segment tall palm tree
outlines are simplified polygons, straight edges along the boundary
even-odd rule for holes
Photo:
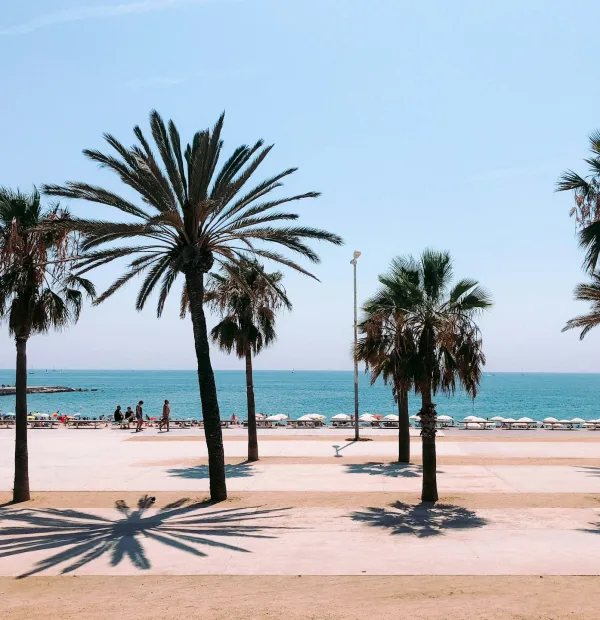
[[[214,307],[221,315],[222,319],[211,331],[212,340],[223,350],[229,353],[234,351],[239,358],[245,360],[248,420],[248,461],[258,461],[258,451],[255,399],[253,381],[252,357],[276,341],[275,320],[276,312],[284,307],[290,311],[292,307],[281,284],[283,276],[282,272],[266,273],[263,266],[257,260],[245,260],[218,274],[210,274],[205,295],[205,302]]]
[[[459,383],[472,398],[476,396],[485,359],[482,349],[481,333],[474,320],[480,312],[491,307],[490,295],[473,279],[463,279],[452,284],[452,261],[449,253],[425,250],[417,260],[411,257],[399,257],[393,260],[388,274],[380,277],[381,288],[369,302],[376,307],[388,307],[401,315],[404,331],[412,336],[413,343],[403,359],[404,375],[412,379],[415,389],[421,396],[422,405],[420,409],[423,464],[422,501],[438,501],[436,472],[436,407],[432,398],[438,392],[453,394]]]
[[[408,405],[409,391],[414,383],[408,373],[406,363],[414,348],[414,339],[403,319],[402,309],[396,306],[392,291],[384,286],[377,299],[367,300],[363,307],[363,311],[366,316],[358,327],[363,335],[358,342],[355,354],[358,360],[365,362],[366,371],[370,372],[370,380],[372,385],[381,377],[386,385],[391,385],[394,398],[398,406],[399,422],[398,445],[398,462],[410,463],[410,427]]]
[[[105,300],[138,274],[145,274],[136,301],[136,310],[142,310],[154,289],[159,289],[157,315],[161,315],[169,293],[179,275],[183,275],[182,308],[189,307],[193,328],[200,394],[209,460],[210,492],[213,501],[221,501],[227,498],[222,436],[215,380],[210,358],[208,336],[203,305],[205,277],[215,262],[228,272],[244,258],[259,257],[269,259],[308,275],[307,271],[294,261],[272,248],[277,245],[315,263],[320,259],[306,241],[321,240],[339,245],[343,243],[339,236],[320,229],[288,224],[299,217],[295,214],[273,210],[283,204],[319,196],[315,191],[284,198],[270,198],[271,192],[282,185],[282,180],[297,170],[291,168],[262,181],[248,190],[246,186],[271,149],[260,140],[252,146],[243,145],[236,148],[217,171],[222,147],[221,134],[224,118],[222,114],[213,128],[197,132],[190,143],[183,150],[178,130],[172,120],[167,127],[158,113],[153,110],[150,115],[150,127],[159,158],[155,154],[140,128],[136,126],[133,130],[139,144],[127,148],[111,135],[104,136],[117,155],[106,155],[96,150],[84,150],[86,157],[117,174],[122,181],[140,196],[142,204],[136,204],[113,192],[86,183],[70,182],[62,186],[50,185],[43,188],[50,195],[79,199],[116,208],[127,216],[127,221],[112,222],[84,219],[73,221],[72,226],[86,235],[83,247],[88,257],[81,262],[81,273],[124,257],[132,258],[125,272],[98,299],[98,303]]]
[[[589,174],[583,177],[571,170],[567,170],[560,176],[556,186],[557,191],[573,191],[574,195],[575,205],[570,211],[570,215],[575,217],[580,246],[587,251],[584,261],[584,268],[592,274],[596,268],[600,254],[600,130],[596,130],[589,137],[591,156],[584,160],[589,166]]]
[[[589,313],[570,319],[562,330],[564,332],[573,329],[581,328],[580,339],[582,340],[591,329],[600,325],[600,272],[594,272],[591,276],[591,281],[587,283],[578,284],[574,291],[574,300],[581,301],[591,302],[592,306]]]
[[[68,213],[57,205],[43,209],[38,191],[28,195],[0,187],[0,319],[7,320],[10,334],[16,339],[16,406],[15,468],[13,496],[14,503],[30,500],[28,465],[27,427],[27,344],[30,337],[54,329],[60,329],[78,320],[83,301],[83,292],[93,299],[95,293],[93,285],[87,280],[71,273],[72,257],[76,251],[76,237],[59,229],[58,224],[68,218]]]

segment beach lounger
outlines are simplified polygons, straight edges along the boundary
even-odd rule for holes
[[[464,425],[463,430],[482,430],[482,424],[475,422],[465,422]]]

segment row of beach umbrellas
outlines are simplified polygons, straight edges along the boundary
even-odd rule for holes
[[[528,417],[522,417],[518,419],[510,418],[505,418],[501,416],[496,416],[486,419],[475,416],[468,416],[462,421],[467,422],[483,423],[486,422],[498,422],[502,423],[506,422],[513,423],[540,423]],[[543,419],[542,424],[582,424],[586,422],[586,420],[579,418],[574,418],[569,420],[565,419],[559,420],[553,417],[548,417]],[[589,421],[593,423],[599,421],[593,420]]]

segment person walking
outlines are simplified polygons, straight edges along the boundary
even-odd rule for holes
[[[169,401],[165,399],[163,407],[162,417],[159,423],[159,431],[166,425],[167,432],[169,432],[169,426],[170,412]]]
[[[144,404],[142,400],[140,400],[136,407],[135,415],[137,423],[136,428],[136,433],[141,431],[144,429],[142,428],[143,422],[143,412],[142,405]]]

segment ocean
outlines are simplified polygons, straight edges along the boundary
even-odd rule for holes
[[[51,413],[56,412],[93,416],[112,414],[117,405],[134,407],[139,400],[145,401],[144,412],[159,417],[164,399],[170,400],[173,418],[201,418],[197,380],[195,371],[31,370],[28,377],[29,385],[57,385],[96,391],[28,396],[28,409],[32,412]],[[600,418],[600,374],[485,373],[479,394],[474,403],[462,392],[450,397],[439,394],[435,398],[438,414],[447,414],[459,420],[468,415],[542,418],[551,416],[559,419],[578,417],[585,419]],[[307,413],[321,413],[328,418],[338,413],[353,413],[353,371],[256,371],[254,376],[257,411],[267,414],[285,413],[294,418]],[[229,418],[234,413],[242,418],[246,418],[245,375],[244,371],[215,371],[222,418]],[[389,388],[380,383],[370,387],[367,375],[359,374],[360,413],[397,413]],[[5,413],[14,411],[14,396],[1,396],[0,410]],[[0,370],[0,384],[14,384],[14,370]],[[412,394],[408,403],[412,415],[420,409],[420,399]]]

